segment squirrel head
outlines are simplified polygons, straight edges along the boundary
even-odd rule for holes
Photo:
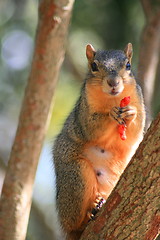
[[[103,92],[107,93],[113,96],[118,95],[122,92],[125,86],[125,84],[129,84],[135,81],[131,72],[131,66],[132,52],[133,52],[131,43],[128,43],[124,50],[125,51],[117,50],[113,50],[105,51],[101,50],[95,51],[94,47],[90,44],[89,43],[86,47],[86,54],[88,61],[91,83],[95,85],[101,85],[102,87]]]

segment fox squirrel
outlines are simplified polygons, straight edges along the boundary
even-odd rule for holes
[[[86,47],[86,55],[88,60],[89,72],[82,87],[80,96],[74,108],[68,117],[61,132],[55,141],[54,148],[54,161],[56,177],[57,191],[57,205],[59,217],[62,227],[67,235],[66,239],[71,240],[75,240],[80,238],[81,234],[90,218],[92,218],[108,197],[135,151],[142,139],[145,122],[145,112],[141,90],[137,84],[131,70],[132,44],[128,43],[124,51],[118,50],[103,51],[101,50],[96,51],[90,43]],[[118,124],[126,126],[126,133],[127,139],[123,141],[119,136],[118,129]],[[125,96],[130,96],[130,104],[124,107],[120,107],[120,102]]]

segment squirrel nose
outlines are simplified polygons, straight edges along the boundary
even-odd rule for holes
[[[111,79],[107,80],[108,85],[111,87],[117,87],[119,83],[119,81],[115,78],[113,79]]]

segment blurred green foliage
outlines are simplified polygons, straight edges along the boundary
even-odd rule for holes
[[[30,66],[33,49],[33,45],[37,20],[37,8],[38,2],[29,0],[30,1],[6,0],[0,2],[0,40],[1,44],[0,47],[1,51],[0,66],[0,76],[1,74],[0,83],[0,113],[8,116],[12,119],[17,121],[19,111],[25,86],[27,81],[28,74]]]
[[[48,133],[48,135],[47,135],[49,139],[53,138],[53,136],[57,135],[61,128],[63,124],[65,118],[67,117],[68,113],[73,106],[79,94],[79,84],[75,81],[74,80],[73,75],[68,72],[62,71],[60,75],[61,82],[59,80],[53,101],[53,110],[50,122]]]
[[[122,48],[127,42],[131,42],[134,44],[138,45],[140,32],[143,25],[144,21],[143,11],[139,0],[132,1],[130,0],[100,0],[102,1],[94,0],[90,0],[86,1],[82,0],[83,1],[76,1],[73,13],[72,26],[73,31],[77,29],[82,30],[82,28],[88,31],[92,31],[96,35],[100,37],[104,43],[104,46],[108,48]]]

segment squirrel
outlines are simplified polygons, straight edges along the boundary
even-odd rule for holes
[[[57,192],[56,199],[57,206],[60,222],[68,240],[75,240],[79,239],[86,225],[93,217],[106,200],[116,184],[120,176],[129,162],[143,138],[145,119],[145,111],[141,89],[137,83],[131,70],[132,48],[132,44],[128,43],[124,50],[111,50],[107,51],[101,50],[96,51],[90,43],[86,47],[86,54],[89,70],[86,78],[82,86],[80,96],[73,109],[66,120],[62,129],[55,141],[53,150]],[[118,129],[118,124],[126,126],[126,133],[127,139],[123,141],[119,136]],[[120,107],[120,102],[125,96],[130,96],[130,103],[124,107]]]

